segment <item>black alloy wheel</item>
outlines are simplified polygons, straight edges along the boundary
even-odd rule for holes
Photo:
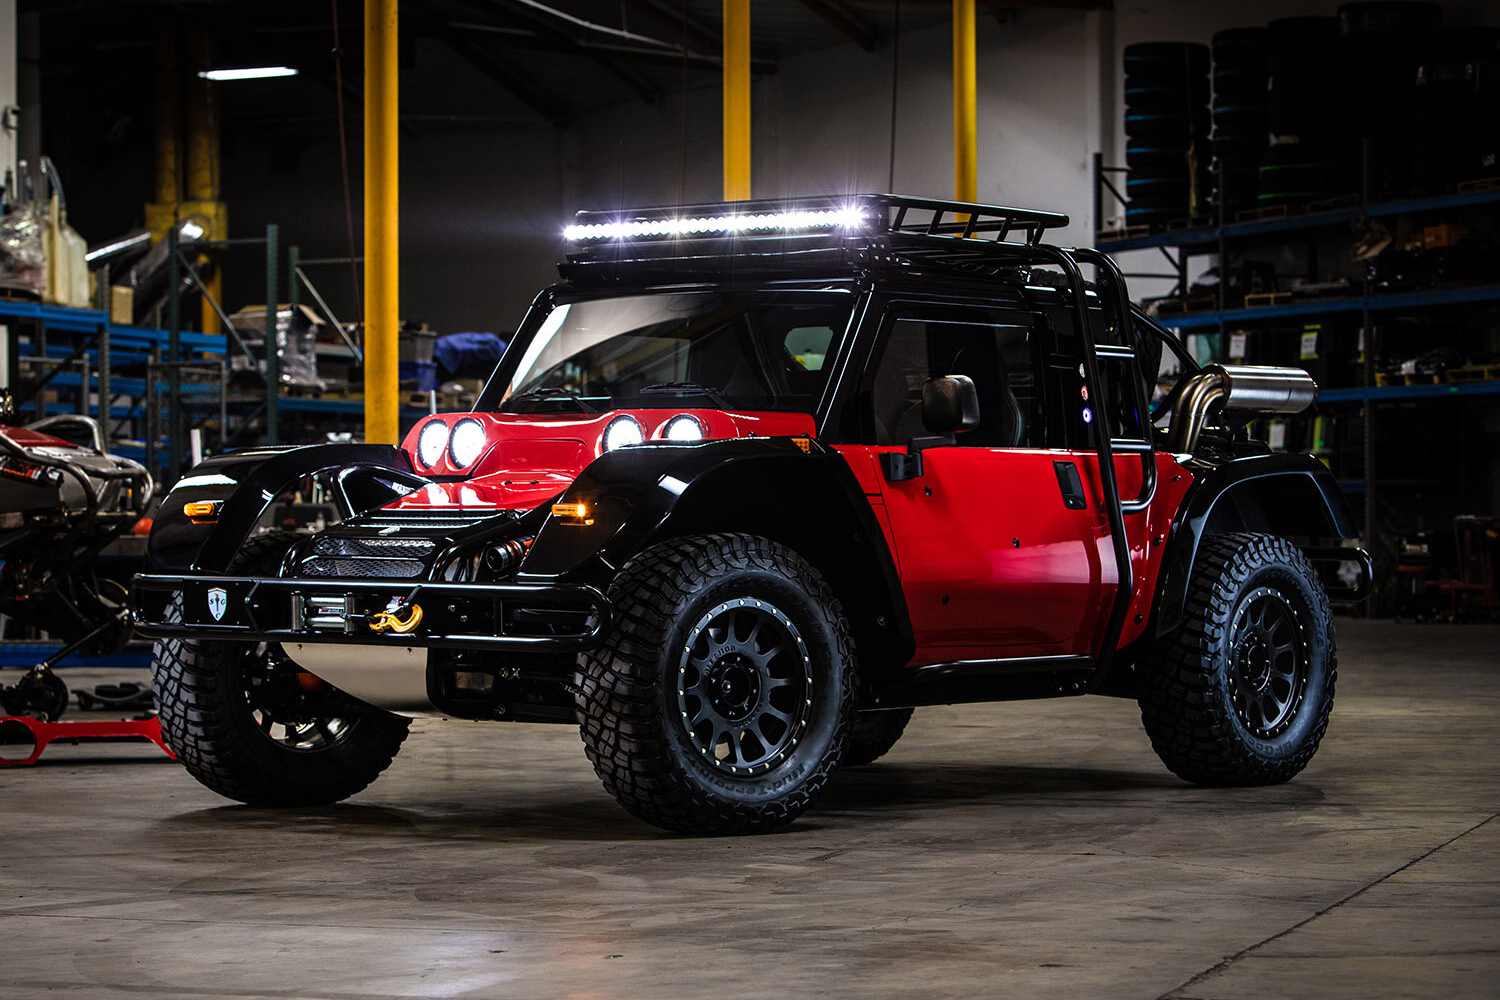
[[[1231,628],[1229,671],[1230,698],[1237,716],[1249,732],[1261,739],[1273,739],[1286,730],[1294,719],[1307,690],[1307,649],[1302,627],[1294,610],[1284,594],[1273,588],[1263,586],[1252,591],[1242,599]]]
[[[767,771],[783,760],[804,733],[813,689],[813,673],[806,641],[787,615],[772,603],[754,598],[741,598],[708,610],[690,632],[677,669],[677,700],[688,738],[708,763],[723,773],[751,775]]]

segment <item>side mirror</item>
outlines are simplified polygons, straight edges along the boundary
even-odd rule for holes
[[[933,436],[911,438],[906,453],[883,453],[879,456],[887,481],[898,482],[920,477],[923,473],[922,451],[928,448],[955,444],[954,433],[978,427],[980,418],[977,391],[970,377],[960,375],[930,378],[923,385],[921,411],[923,425]]]
[[[961,375],[929,378],[922,387],[922,421],[927,430],[935,434],[944,434],[970,430],[979,426],[980,418],[977,390],[969,377]]]

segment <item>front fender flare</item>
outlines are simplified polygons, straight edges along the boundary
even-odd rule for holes
[[[893,556],[869,502],[842,456],[813,442],[806,453],[789,438],[758,438],[707,442],[700,445],[639,446],[606,454],[585,469],[559,500],[588,505],[587,524],[551,517],[543,527],[521,567],[523,580],[566,577],[605,587],[621,566],[643,548],[677,535],[713,532],[753,533],[787,544],[815,564],[838,592],[855,629],[881,641],[893,662],[906,662],[914,648],[912,629]]]
[[[213,456],[189,471],[166,496],[156,512],[147,545],[146,564],[151,573],[224,572],[269,505],[290,485],[303,478],[338,471],[333,493],[342,518],[376,507],[428,482],[414,473],[410,457],[398,447],[370,444],[330,444],[298,447],[244,449]],[[187,502],[222,501],[216,520],[196,523],[182,511]]]

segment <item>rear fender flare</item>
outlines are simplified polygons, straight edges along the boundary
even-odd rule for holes
[[[1157,589],[1154,634],[1161,636],[1171,633],[1180,624],[1189,585],[1201,542],[1207,535],[1223,531],[1246,530],[1285,536],[1343,540],[1358,538],[1348,506],[1331,472],[1311,454],[1272,454],[1239,459],[1216,467],[1188,467],[1196,476],[1173,523]]]
[[[414,473],[410,457],[398,447],[370,444],[331,444],[300,447],[245,449],[211,457],[189,471],[165,497],[155,515],[147,546],[146,564],[150,573],[225,572],[239,549],[275,498],[300,479],[337,471],[333,493],[341,518],[383,505],[428,482]],[[185,504],[197,501],[221,501],[216,520],[197,524],[183,512]]]
[[[605,588],[623,563],[648,546],[679,535],[728,531],[760,535],[788,545],[818,567],[842,599],[869,668],[877,663],[876,648],[890,666],[907,662],[915,649],[911,625],[895,564],[874,512],[842,456],[813,442],[807,453],[789,439],[768,438],[629,448],[604,455],[586,468],[559,501],[588,504],[588,524],[568,523],[554,516],[545,523],[521,568],[523,580],[565,577]]]

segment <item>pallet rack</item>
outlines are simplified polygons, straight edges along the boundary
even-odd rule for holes
[[[1175,295],[1187,302],[1189,260],[1195,256],[1217,254],[1222,275],[1232,252],[1265,245],[1276,237],[1297,236],[1312,240],[1364,219],[1439,212],[1500,208],[1500,186],[1379,202],[1348,199],[1346,204],[1266,218],[1186,226],[1147,233],[1099,233],[1097,248],[1112,255],[1156,249],[1167,259],[1172,273],[1144,275],[1176,280]],[[1428,311],[1452,306],[1500,304],[1500,283],[1484,283],[1388,292],[1373,291],[1366,276],[1358,294],[1238,308],[1225,300],[1227,282],[1220,280],[1215,307],[1158,316],[1158,322],[1180,331],[1226,334],[1230,328],[1270,324],[1283,320],[1342,315],[1359,318],[1362,330],[1374,331],[1374,320],[1382,315]],[[1340,480],[1348,493],[1363,493],[1365,535],[1373,551],[1381,545],[1376,532],[1380,482],[1376,474],[1376,411],[1379,407],[1419,401],[1474,400],[1500,395],[1500,379],[1408,385],[1378,385],[1376,375],[1377,344],[1372,334],[1361,360],[1358,385],[1321,387],[1317,402],[1329,406],[1358,406],[1362,411],[1362,480]],[[1108,177],[1119,168],[1105,167],[1097,153],[1094,159],[1096,219],[1102,218],[1104,192],[1117,192]],[[1377,599],[1371,601],[1372,614],[1379,610]]]

